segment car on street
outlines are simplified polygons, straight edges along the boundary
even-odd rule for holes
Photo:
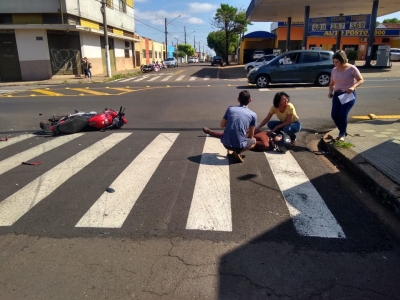
[[[189,57],[188,59],[188,63],[197,63],[198,62],[198,58],[196,57]]]
[[[390,60],[393,61],[400,61],[400,48],[390,48]]]
[[[178,67],[178,60],[177,62],[176,58],[172,58],[174,57],[170,58],[167,58],[164,62],[166,66],[167,64],[167,67]]]
[[[254,68],[257,67],[261,66],[268,63],[274,58],[277,56],[273,54],[268,54],[270,55],[266,55],[262,57],[261,57],[255,61],[249,63],[244,66],[246,67],[244,67],[246,71],[249,71]]]
[[[216,64],[220,64],[218,65],[223,66],[224,62],[222,57],[220,56],[215,56],[212,58],[211,65],[212,66]]]
[[[264,56],[265,54],[265,52],[261,50],[256,50],[255,52],[254,50],[253,56],[253,60],[255,60]]]
[[[328,86],[330,82],[330,75],[333,68],[333,51],[311,50],[298,50],[284,53],[278,56],[265,65],[254,68],[248,73],[247,77],[249,84],[256,84],[258,88],[263,88],[267,86],[271,83],[315,83],[321,86]]]
[[[204,63],[205,62],[205,58],[201,58],[200,57],[199,62],[203,62]]]

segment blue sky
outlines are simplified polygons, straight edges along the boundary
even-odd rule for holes
[[[194,2],[178,0],[134,0],[135,6],[135,24],[137,34],[147,37],[159,42],[165,42],[164,25],[164,21],[167,17],[168,41],[169,46],[172,40],[175,45],[178,38],[178,43],[183,43],[185,38],[184,33],[184,27],[186,27],[186,41],[193,45],[195,37],[196,43],[196,49],[199,50],[199,40],[201,51],[208,49],[206,40],[209,32],[214,31],[219,29],[213,28],[210,24],[217,9],[221,4],[220,0],[206,0],[206,2]],[[248,32],[263,30],[270,31],[270,23],[266,22],[257,22],[248,27]],[[222,2],[246,11],[251,0],[246,1],[240,0],[230,0],[226,2]],[[400,19],[400,12],[377,18],[381,21],[386,18],[396,18]]]

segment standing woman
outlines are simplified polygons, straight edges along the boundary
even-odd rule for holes
[[[333,56],[333,62],[335,66],[331,73],[328,98],[332,98],[332,104],[331,117],[333,120],[339,131],[338,140],[343,141],[347,133],[346,131],[348,122],[347,118],[350,110],[356,102],[356,93],[355,89],[364,82],[363,78],[357,67],[349,63],[345,51],[339,50]],[[353,93],[354,99],[343,104],[338,97],[346,93],[349,94]]]
[[[255,128],[256,133],[266,124],[271,131],[276,132],[282,131],[289,135],[291,142],[292,146],[295,146],[296,137],[296,133],[301,130],[301,124],[297,115],[294,105],[290,103],[290,98],[288,94],[284,92],[278,92],[274,97],[273,101],[273,105],[265,119]],[[270,121],[271,118],[275,113],[279,120],[280,121]]]

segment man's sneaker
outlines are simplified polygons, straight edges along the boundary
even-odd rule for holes
[[[338,141],[342,141],[342,143],[345,139],[344,136],[340,136],[342,137],[339,137]]]
[[[244,157],[240,154],[236,152],[233,152],[233,154],[235,158],[238,163],[243,163],[244,161]]]
[[[210,135],[211,131],[208,127],[204,127],[203,130],[203,132]]]

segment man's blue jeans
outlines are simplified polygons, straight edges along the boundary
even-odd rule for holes
[[[294,122],[289,125],[284,127],[282,130],[283,132],[287,133],[292,141],[296,139],[296,137],[295,133],[299,132],[301,129],[301,124],[298,120],[297,122]],[[270,130],[274,129],[277,126],[283,123],[284,122],[278,121],[269,121],[267,125]]]
[[[332,104],[331,117],[333,120],[339,131],[339,137],[345,137],[347,134],[346,129],[347,131],[348,117],[349,112],[354,105],[356,101],[357,100],[355,99],[344,104],[341,104],[341,103],[338,97],[339,96],[345,93],[346,92],[335,92],[332,99]],[[354,90],[354,97],[356,98],[356,93]]]

